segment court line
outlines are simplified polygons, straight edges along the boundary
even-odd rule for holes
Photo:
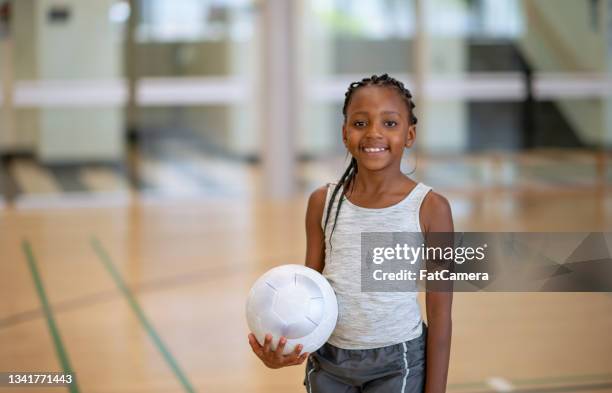
[[[98,304],[101,304],[115,299],[120,295],[114,289],[110,290],[102,291],[53,303],[53,308],[56,315],[68,311],[77,310]],[[0,330],[38,319],[44,315],[42,308],[37,308],[19,312],[0,319]]]
[[[497,392],[509,392],[515,390],[514,385],[508,380],[504,378],[500,377],[489,377],[486,382],[488,386],[492,388]]]
[[[37,267],[37,263],[29,241],[27,239],[22,241],[22,248],[27,260],[28,266],[32,276],[38,296],[41,302],[46,319],[48,328],[51,334],[56,351],[58,357],[64,373],[68,373],[73,374],[73,383],[68,386],[71,393],[78,393],[79,389],[76,380],[73,369],[70,363],[69,358],[64,346],[49,302]]]
[[[581,382],[590,383],[600,382],[612,385],[608,380],[612,380],[612,374],[584,374],[586,375],[551,376],[545,377],[518,379],[508,379],[507,381],[513,385],[513,392],[519,392],[526,387],[522,388],[518,386],[533,385],[539,385],[552,384],[564,382],[571,383],[577,383]],[[491,386],[485,381],[483,382],[472,382],[464,383],[448,384],[448,388],[454,390],[471,389],[486,388]],[[561,389],[563,386],[559,386]]]
[[[182,274],[141,283],[135,285],[132,291],[136,293],[151,293],[161,290],[166,290],[197,283],[215,278],[219,273],[223,275],[248,272],[255,270],[242,264],[233,264],[204,269],[200,269]],[[114,292],[102,291],[101,292],[57,303],[54,308],[57,313],[65,312],[114,300],[117,296]],[[588,375],[552,376],[539,378],[510,380],[514,385],[544,384],[564,381],[571,382],[607,379],[612,379],[612,374],[594,374]],[[39,318],[43,313],[39,310],[30,310],[21,313],[15,314],[0,320],[0,329]],[[486,388],[487,386],[485,382],[450,383],[447,388],[455,390]]]
[[[211,268],[198,269],[189,271],[176,275],[137,283],[132,286],[132,291],[139,294],[152,293],[159,291],[172,289],[213,280],[218,277],[246,273],[251,273],[256,270],[250,265],[242,263],[236,263],[228,265],[222,265]],[[104,290],[98,292],[77,297],[61,301],[54,304],[54,309],[56,313],[61,313],[108,302],[116,299],[118,295],[115,290]],[[38,308],[19,312],[0,319],[0,330],[43,317],[42,309]],[[292,258],[284,257],[272,257],[272,259],[284,260],[288,260]]]
[[[146,316],[131,290],[127,285],[113,262],[110,256],[104,248],[102,244],[96,237],[92,237],[90,244],[96,254],[115,282],[117,286],[121,291],[125,297],[128,303],[155,345],[183,387],[186,392],[195,393],[195,390],[171,353],[162,340],[160,336]]]
[[[572,385],[549,387],[529,388],[525,388],[512,390],[513,393],[550,393],[591,391],[594,390],[602,390],[612,388],[612,383],[600,383],[598,384]],[[498,390],[486,390],[484,391],[475,391],[472,393],[498,393]]]

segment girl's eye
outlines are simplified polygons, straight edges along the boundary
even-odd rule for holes
[[[385,124],[386,126],[391,127],[395,127],[397,124],[397,122],[393,121],[386,121]]]
[[[356,121],[352,124],[357,127],[362,127],[366,125],[365,121]]]

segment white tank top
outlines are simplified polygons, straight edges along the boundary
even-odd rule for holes
[[[411,192],[402,200],[396,204],[385,208],[365,208],[354,205],[345,196],[333,235],[331,253],[329,240],[338,203],[339,190],[331,212],[325,235],[325,265],[323,273],[334,289],[338,300],[338,322],[328,342],[337,347],[347,349],[369,349],[393,345],[419,337],[422,329],[421,311],[417,299],[418,292],[361,292],[361,232],[421,232],[419,217],[420,205],[431,188],[419,182]],[[321,225],[323,229],[331,195],[336,184],[328,184],[326,201]]]

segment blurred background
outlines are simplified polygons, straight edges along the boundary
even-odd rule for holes
[[[280,263],[303,263],[305,246],[303,224],[307,196],[318,186],[338,179],[348,162],[341,140],[342,104],[349,83],[385,71],[404,82],[415,94],[419,121],[416,146],[405,154],[404,170],[449,198],[458,231],[604,231],[612,229],[612,0],[0,0],[0,370],[73,370],[79,377],[79,390],[104,392],[199,391],[283,392],[302,391],[303,367],[270,372],[257,362],[247,345],[243,307],[247,290],[258,275]],[[454,341],[448,390],[467,391],[549,390],[545,391],[612,391],[612,298],[607,294],[475,294],[456,294]]]
[[[1,37],[2,103],[0,145],[2,160],[0,190],[6,201],[15,205],[57,202],[63,194],[77,194],[84,199],[101,192],[115,200],[128,191],[157,196],[289,196],[335,177],[345,163],[332,160],[345,158],[340,136],[342,100],[348,84],[370,74],[387,72],[405,82],[415,93],[419,120],[418,151],[406,155],[406,168],[435,186],[464,189],[533,187],[600,186],[612,180],[607,159],[612,141],[611,14],[609,1],[484,0],[376,1],[298,1],[281,4],[243,0],[202,0],[84,1],[25,0],[2,2]],[[263,174],[261,181],[249,182],[245,177],[254,170]],[[537,163],[517,158],[538,153]],[[460,174],[445,170],[450,163]]]

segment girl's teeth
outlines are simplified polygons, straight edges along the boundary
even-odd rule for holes
[[[363,149],[367,152],[380,152],[386,150],[386,148],[365,148]]]

